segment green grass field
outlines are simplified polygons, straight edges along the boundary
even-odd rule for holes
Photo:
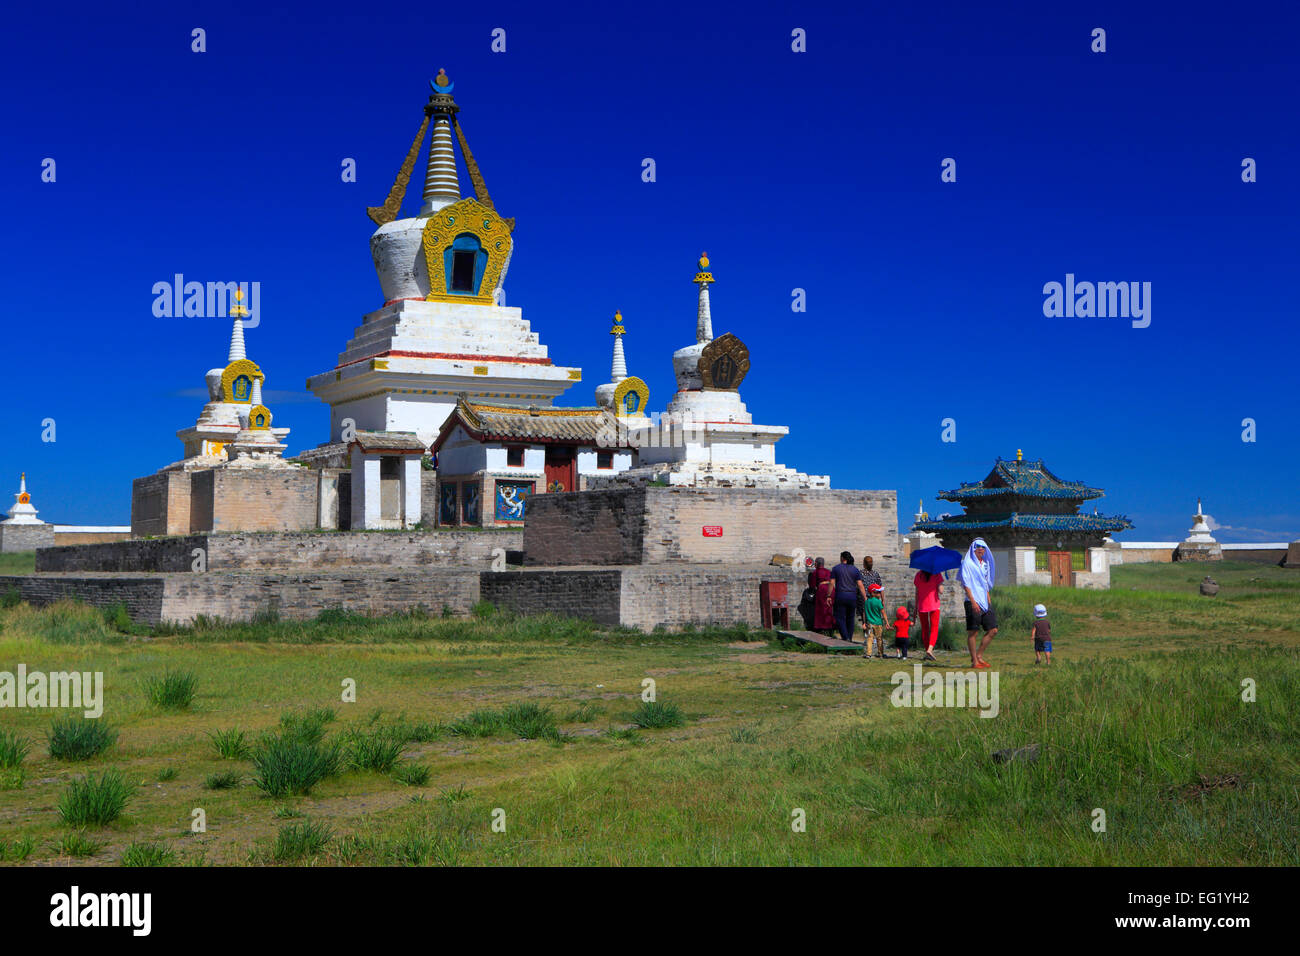
[[[1115,568],[1110,592],[1004,588],[996,597],[1003,628],[987,656],[999,673],[1000,712],[988,720],[973,710],[893,708],[888,697],[897,662],[793,651],[744,629],[645,634],[605,630],[574,620],[511,617],[484,607],[470,619],[417,615],[372,619],[329,611],[313,622],[266,622],[137,633],[124,618],[70,604],[37,611],[8,599],[0,613],[0,671],[103,671],[105,715],[90,729],[65,711],[0,709],[0,859],[8,864],[285,865],[497,864],[794,864],[1299,865],[1300,571],[1226,563],[1211,570],[1224,589],[1212,600],[1195,594],[1204,566],[1150,565]],[[1051,668],[1035,666],[1028,636],[1031,606],[1040,600],[1050,608],[1056,651]],[[993,750],[1041,744],[1037,762],[994,763]],[[654,680],[658,707],[641,706],[646,678]],[[963,669],[964,654],[949,653],[939,671]],[[1255,701],[1243,701],[1243,681],[1254,682]],[[1093,829],[1098,808],[1105,812],[1105,832]],[[207,830],[192,832],[198,810]],[[356,701],[341,699],[354,681]]]

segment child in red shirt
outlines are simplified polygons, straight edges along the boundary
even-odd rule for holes
[[[906,659],[909,640],[908,632],[912,623],[909,617],[906,607],[898,607],[896,614],[896,619],[894,623],[895,637],[895,646],[898,651],[897,658]]]

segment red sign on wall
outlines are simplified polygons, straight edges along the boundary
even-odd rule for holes
[[[704,537],[719,537],[723,536],[723,526],[703,526],[702,531]]]

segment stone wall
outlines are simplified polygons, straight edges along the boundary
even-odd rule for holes
[[[440,614],[445,606],[452,614],[467,615],[479,600],[479,575],[477,571],[445,569],[396,569],[385,572],[366,570],[348,572],[328,571],[308,573],[215,573],[166,576],[166,591],[162,612],[164,620],[187,624],[200,614],[227,620],[248,620],[271,612],[285,619],[308,619],[316,617],[323,608],[337,608],[369,615],[398,613],[420,605],[433,615]]]
[[[317,528],[318,522],[319,477],[315,471],[300,467],[259,469],[249,468],[217,468],[196,472],[192,475],[191,531],[299,531]]]
[[[55,526],[55,535],[54,544],[58,546],[67,546],[129,540],[131,535],[129,527],[121,531],[109,530],[89,530],[75,527]]]
[[[525,561],[531,566],[658,564],[675,562],[752,565],[768,561],[775,554],[793,554],[797,548],[835,564],[841,550],[850,550],[859,561],[867,553],[886,563],[898,559],[896,492],[892,491],[717,489],[646,486],[538,496],[530,500],[524,535]],[[720,535],[705,535],[705,529],[721,529]]]
[[[763,581],[787,582],[787,598],[792,623],[798,620],[797,608],[807,575],[793,575],[789,568],[756,565],[732,567],[661,563],[607,567],[572,567],[483,573],[480,584],[481,599],[522,614],[549,613],[585,618],[607,625],[619,624],[648,632],[662,626],[674,631],[689,623],[697,626],[743,624],[758,628],[762,618],[760,586]],[[890,619],[897,607],[914,598],[911,569],[888,566],[880,570]],[[943,617],[961,613],[960,588],[952,581],[943,590]]]
[[[184,471],[166,471],[135,479],[132,486],[131,527],[133,537],[153,537],[189,533],[191,529],[190,500],[191,490],[191,474]]]
[[[286,619],[311,619],[325,608],[338,607],[353,612],[374,615],[402,612],[419,605],[436,615],[446,607],[454,614],[467,615],[479,599],[479,572],[471,570],[435,569],[416,570],[402,569],[383,572],[252,573],[67,575],[57,574],[0,577],[0,593],[15,587],[23,599],[37,607],[67,598],[104,608],[124,603],[134,622],[151,626],[161,622],[190,623],[199,615],[233,621],[246,621],[270,612]]]
[[[484,572],[480,579],[480,599],[521,614],[551,613],[590,620],[602,625],[617,626],[620,622],[621,593],[620,584],[623,570],[590,568],[566,570]]]
[[[8,553],[34,551],[39,548],[49,547],[54,543],[55,535],[54,526],[49,524],[36,524],[32,525],[0,523],[0,553]]]
[[[642,565],[623,569],[621,585],[621,621],[624,625],[648,631],[660,625],[674,630],[686,624],[701,626],[734,624],[738,622],[755,627],[761,624],[760,584],[764,581],[787,582],[789,608],[792,619],[798,620],[797,608],[803,584],[777,567],[756,567],[731,569],[659,565]]]
[[[438,488],[436,471],[422,468],[420,496],[421,502],[421,523],[426,527],[433,527],[437,524],[438,514]]]
[[[491,532],[450,530],[430,532],[231,533],[121,542],[63,548],[43,548],[36,553],[37,572],[190,572],[193,568],[195,548],[205,551],[207,571],[330,569],[374,567],[435,567],[479,569],[489,566],[496,548],[514,552],[522,547],[523,535],[519,530]]]
[[[535,495],[527,501],[527,520],[522,531],[526,566],[627,565],[640,563],[644,558],[645,514],[646,501],[644,491],[633,489],[621,489]]]
[[[41,548],[36,554],[35,570],[39,573],[48,572],[112,572],[127,573],[150,572],[187,572],[191,570],[194,548],[208,548],[208,536],[192,536]]]
[[[38,607],[64,600],[73,600],[101,608],[108,608],[123,603],[134,623],[156,625],[162,617],[165,577],[158,575],[151,576],[113,575],[74,577],[58,575],[25,575],[21,576],[0,576],[0,592],[8,592],[11,588],[17,590],[23,600]]]

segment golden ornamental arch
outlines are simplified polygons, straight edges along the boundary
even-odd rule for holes
[[[228,403],[251,404],[251,386],[254,380],[264,380],[265,376],[256,363],[248,359],[239,359],[229,364],[223,372],[221,382],[223,401]],[[236,382],[241,377],[246,377],[249,385],[239,387],[239,394],[236,394],[237,387]]]
[[[267,430],[271,429],[272,417],[270,410],[264,405],[259,404],[251,407],[249,411],[249,430]]]
[[[466,198],[437,211],[430,217],[423,230],[422,239],[430,290],[426,297],[428,301],[467,302],[494,305],[494,294],[511,253],[514,220],[502,218],[492,209],[471,198]],[[448,291],[444,256],[458,236],[469,234],[477,238],[487,256],[484,272],[476,294],[453,294]]]
[[[623,379],[616,387],[613,397],[613,407],[616,415],[620,417],[635,416],[645,416],[648,405],[649,392],[647,384],[641,378],[633,376]],[[627,398],[630,392],[638,397],[634,408],[629,409]]]

